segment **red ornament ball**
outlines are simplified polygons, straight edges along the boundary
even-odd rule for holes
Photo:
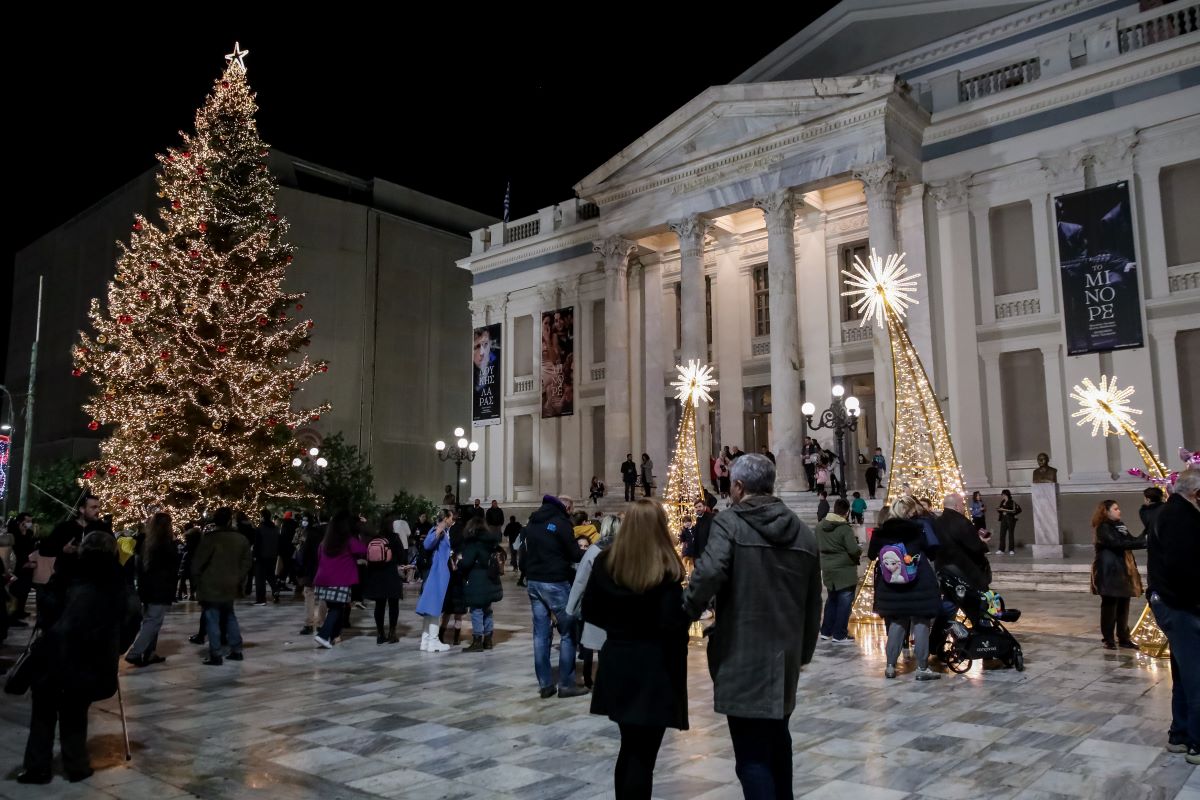
[[[125,498],[120,501],[120,505],[123,507],[127,507],[131,504],[129,499]]]
[[[264,315],[260,315],[257,320],[258,324],[261,326],[265,326],[269,323],[269,319]]]
[[[199,259],[200,255],[198,250],[193,249],[189,251],[189,257],[193,260]]]
[[[226,89],[230,88],[230,83],[227,81],[223,81],[221,82],[222,88]]]
[[[78,377],[82,376],[83,373],[81,369],[75,368],[77,369],[73,369],[71,373],[73,377]]]
[[[181,155],[182,155],[182,157],[186,159],[191,157],[191,155],[190,151],[184,151]]]
[[[297,311],[299,311],[303,310],[303,304],[302,304],[297,303],[295,307]]]
[[[210,475],[214,473],[216,468],[212,465],[207,465],[205,468],[205,472]]]
[[[111,465],[107,470],[109,475],[114,475],[118,474],[119,468],[115,465]]]
[[[140,222],[135,222],[132,227],[132,231],[139,232],[144,228]]]
[[[207,226],[206,222],[201,221],[198,225],[198,230],[203,233],[207,231]]]
[[[121,324],[132,324],[133,319],[130,315],[126,314],[122,314],[118,316],[118,322]]]
[[[93,469],[89,469],[84,472],[82,476],[84,480],[90,480],[94,478],[97,472]]]
[[[97,420],[91,420],[87,426],[90,431],[95,431],[99,429],[100,425]]]
[[[148,301],[150,294],[146,291],[139,292],[139,296],[142,301]]]
[[[197,166],[195,169],[197,175],[202,176],[206,174],[206,169],[202,166]]]
[[[175,200],[170,204],[174,210],[179,210],[182,208],[182,204],[180,200]]]
[[[320,417],[320,415],[318,414],[314,414],[310,416],[310,420],[313,421],[319,421]]]
[[[170,360],[171,356],[171,352],[168,350],[162,350],[159,355],[160,359],[165,361]]]
[[[161,434],[156,433],[151,435],[151,440],[156,442],[160,440],[161,438]]]
[[[289,254],[286,258],[286,263],[290,263],[289,264],[293,262],[293,256]]]
[[[319,371],[323,373],[329,372],[328,371],[328,366],[323,364],[319,367]]]
[[[220,288],[225,291],[228,291],[230,288],[230,284],[226,281],[222,281],[220,284]]]
[[[308,329],[312,329],[314,327],[314,323],[311,319],[306,321],[306,326]]]
[[[227,347],[223,345],[219,345],[217,349],[219,353],[223,353],[227,352]]]
[[[275,417],[270,417],[266,420],[266,424],[271,427],[278,425],[278,421]]]
[[[152,260],[149,264],[149,269],[152,270],[157,270],[160,266],[158,262]]]
[[[276,214],[272,213],[268,213],[267,217],[270,222],[277,222],[279,218]]]
[[[165,160],[168,162],[174,162],[176,158],[172,155],[168,153]]]

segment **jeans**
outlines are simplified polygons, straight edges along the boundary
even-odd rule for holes
[[[203,614],[210,655],[214,658],[219,657],[221,653],[222,631],[222,622],[224,622],[226,640],[231,654],[241,653],[243,642],[237,620],[232,603],[209,603],[204,606]]]
[[[1173,743],[1186,743],[1200,749],[1200,618],[1197,614],[1167,606],[1156,593],[1151,593],[1150,605],[1155,618],[1168,639],[1171,652],[1172,700],[1172,721],[1168,738]]]
[[[527,585],[533,616],[534,640],[534,665],[539,687],[544,689],[554,686],[550,657],[552,635],[551,624],[551,614],[555,618],[560,635],[559,686],[563,688],[574,688],[576,651],[576,643],[574,633],[574,621],[567,613],[565,609],[571,586],[568,582],[553,583],[528,580]]]
[[[1119,597],[1101,596],[1101,627],[1102,637],[1105,642],[1130,642],[1129,613],[1130,597]],[[1114,628],[1116,636],[1114,640]]]
[[[1016,521],[1012,514],[1002,514],[1000,520],[1000,530],[999,551],[1015,550],[1015,525]]]
[[[493,634],[493,610],[491,604],[477,608],[471,608],[470,611],[473,636],[484,636]]]
[[[848,626],[855,590],[853,586],[838,590],[827,588],[828,595],[824,610],[824,614],[820,631],[821,635],[828,636],[837,639],[845,639],[848,633]]]
[[[735,771],[741,783],[745,800],[789,800],[793,799],[792,784],[792,745],[787,718],[775,719],[741,718],[731,716],[727,718],[736,761]]]
[[[626,482],[624,484],[624,499],[626,502],[630,502],[636,499],[636,483]]]
[[[155,654],[159,634],[165,614],[170,606],[164,604],[146,604],[144,608],[144,612],[140,629],[134,643],[125,656],[130,659],[138,659]]]
[[[66,698],[60,688],[34,686],[32,693],[30,729],[24,756],[24,768],[33,772],[50,773],[52,765],[53,747],[56,724],[59,732],[64,771],[69,775],[85,773],[90,766],[86,745],[89,702]]]
[[[665,728],[630,724],[619,724],[621,743],[614,773],[614,787],[616,800],[650,800],[652,795],[653,775],[659,749],[665,733]]]
[[[336,603],[326,602],[328,611],[324,621],[317,635],[331,643],[340,634],[349,615],[349,603]]]
[[[269,584],[273,596],[278,594],[279,588],[275,573],[275,558],[269,561],[263,560],[255,560],[255,566],[256,602],[261,603],[265,602],[267,584]]]
[[[888,617],[885,621],[887,626],[886,661],[888,665],[893,666],[897,663],[901,651],[906,645],[909,627],[911,625],[917,668],[924,669],[928,664],[931,619],[925,618]]]

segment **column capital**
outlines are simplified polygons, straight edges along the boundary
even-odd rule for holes
[[[670,230],[676,233],[679,238],[681,254],[687,256],[695,256],[702,255],[704,247],[704,239],[713,226],[712,222],[696,214],[670,221],[667,223]]]
[[[862,182],[867,195],[880,195],[886,198],[894,198],[897,183],[905,177],[904,171],[896,166],[894,157],[888,156],[880,160],[856,166],[852,171],[852,177]]]
[[[641,279],[644,268],[644,266],[640,260],[635,258],[629,262],[628,269],[629,277],[631,281],[637,281]]]
[[[552,309],[557,307],[560,287],[557,282],[548,282],[538,287],[538,293],[544,306]]]
[[[603,260],[606,273],[627,268],[629,257],[637,248],[636,243],[618,236],[610,236],[593,242],[593,252],[600,254]]]
[[[795,224],[797,200],[796,195],[789,189],[780,189],[763,196],[754,198],[753,205],[763,211],[768,232],[787,232],[792,230]]]
[[[929,191],[935,202],[939,211],[955,211],[965,207],[969,199],[969,191],[970,175],[961,175],[936,184],[929,185]]]

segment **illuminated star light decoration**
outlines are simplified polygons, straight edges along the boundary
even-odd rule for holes
[[[857,256],[849,270],[842,270],[847,288],[843,295],[854,299],[851,306],[863,312],[860,326],[873,322],[888,332],[893,374],[895,423],[885,505],[889,505],[900,495],[907,494],[940,502],[947,494],[965,494],[962,473],[941,409],[919,356],[907,333],[903,320],[908,307],[918,303],[914,296],[919,274],[910,275],[904,263],[904,254],[890,254],[884,260],[872,249],[867,266]],[[872,562],[860,583],[851,611],[851,619],[857,621],[875,620],[872,609],[874,571]]]
[[[675,447],[667,472],[667,482],[663,497],[670,530],[677,542],[682,529],[684,517],[695,513],[695,502],[704,498],[703,485],[697,452],[696,421],[696,409],[701,401],[712,402],[710,390],[718,384],[712,376],[712,368],[694,359],[685,366],[677,366],[678,378],[671,383],[682,406],[682,412],[675,442]]]
[[[235,62],[243,72],[246,70],[244,58],[250,54],[250,50],[241,50],[240,43],[235,41],[235,46],[232,53],[225,55],[225,60],[232,66]]]
[[[328,367],[301,354],[310,341],[313,321],[302,316],[304,294],[283,291],[282,283],[295,249],[287,242],[287,222],[276,211],[277,182],[267,167],[269,152],[256,129],[254,96],[247,83],[239,44],[195,118],[195,132],[158,157],[159,223],[136,215],[128,244],[123,241],[105,300],[92,299],[89,314],[92,330],[82,332],[74,351],[74,375],[92,380],[96,389],[83,407],[91,431],[104,431],[99,458],[85,466],[81,478],[121,526],[139,523],[155,510],[169,511],[178,525],[222,504],[251,514],[269,502],[309,500],[310,494],[290,461],[300,452],[291,431],[319,419],[329,405],[294,403],[305,382]]]
[[[1133,417],[1143,413],[1129,404],[1129,400],[1136,391],[1131,385],[1119,390],[1115,376],[1101,376],[1099,386],[1086,377],[1074,387],[1070,395],[1081,407],[1072,414],[1079,426],[1092,425],[1092,437],[1103,431],[1103,435],[1129,436],[1145,466],[1145,472],[1136,471],[1161,485],[1170,482],[1167,469],[1137,432]],[[1130,635],[1131,640],[1145,652],[1154,657],[1169,657],[1169,644],[1147,604]]]

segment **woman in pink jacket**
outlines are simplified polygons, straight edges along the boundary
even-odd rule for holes
[[[337,511],[327,526],[325,536],[318,549],[318,566],[313,583],[315,597],[326,602],[328,613],[323,624],[313,639],[323,648],[332,648],[343,627],[349,611],[351,587],[359,582],[358,564],[361,560],[365,565],[366,547],[355,533],[355,519],[346,511]]]

